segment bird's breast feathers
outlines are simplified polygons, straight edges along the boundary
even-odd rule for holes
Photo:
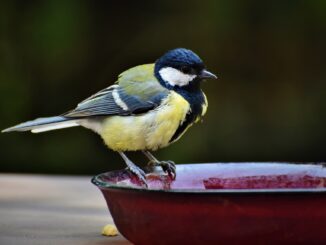
[[[108,146],[110,148],[117,151],[131,151],[147,149],[150,150],[155,150],[167,146],[170,142],[171,139],[177,130],[184,122],[188,113],[191,113],[189,102],[176,92],[171,91],[167,97],[162,101],[160,106],[153,110],[143,114],[130,116],[112,116],[107,118],[103,121],[100,133],[105,142]]]

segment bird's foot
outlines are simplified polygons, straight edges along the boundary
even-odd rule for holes
[[[130,161],[127,165],[128,165],[127,169],[138,178],[139,181],[147,188],[148,188],[147,180],[146,179],[146,175],[144,171],[140,168],[135,165],[135,164]]]
[[[174,162],[169,160],[165,161],[151,161],[150,160],[149,165],[154,166],[160,166],[164,172],[168,174],[172,179],[175,179],[176,177],[176,166]]]

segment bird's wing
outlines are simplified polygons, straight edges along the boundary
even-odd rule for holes
[[[153,109],[160,105],[161,100],[167,96],[168,90],[161,86],[154,75],[154,64],[148,64],[135,67],[128,70],[119,75],[117,82],[113,85],[100,91],[78,104],[75,109],[62,115],[66,117],[78,118],[98,116],[115,115],[129,115],[143,113]]]

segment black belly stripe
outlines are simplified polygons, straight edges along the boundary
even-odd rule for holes
[[[187,128],[190,125],[194,122],[193,116],[191,114],[193,113],[189,113],[186,115],[186,119],[183,122],[177,129],[173,136],[172,137],[169,142],[171,143],[172,142],[178,139],[183,133]]]
[[[204,96],[202,91],[201,90],[193,91],[183,91],[185,90],[177,91],[176,89],[176,93],[177,92],[181,95],[189,102],[191,110],[186,116],[186,117],[182,124],[178,127],[176,131],[170,140],[170,143],[178,139],[184,132],[188,127],[196,121],[196,119],[202,115],[203,106],[202,106],[205,102]]]

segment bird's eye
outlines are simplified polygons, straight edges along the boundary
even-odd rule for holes
[[[192,69],[191,67],[187,66],[183,66],[182,65],[181,70],[183,73],[187,74],[191,73]]]

